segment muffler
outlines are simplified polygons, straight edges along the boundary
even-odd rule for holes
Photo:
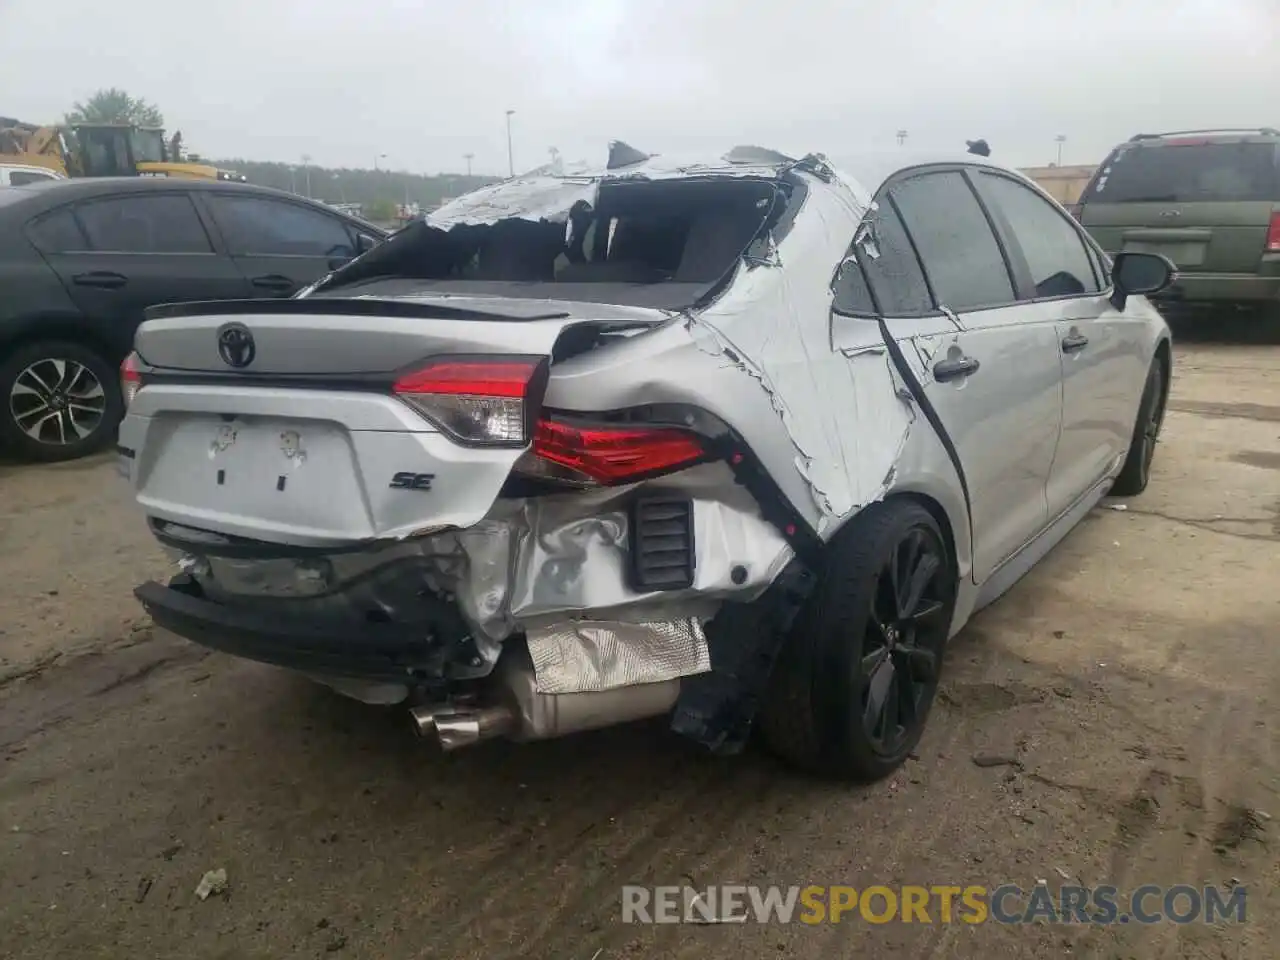
[[[515,641],[504,653],[491,677],[492,685],[489,705],[476,707],[434,704],[412,708],[411,713],[419,736],[435,736],[443,750],[450,751],[499,736],[518,741],[544,740],[661,715],[673,709],[680,692],[680,679],[622,687],[604,691],[561,694],[539,694],[532,664],[524,644]]]

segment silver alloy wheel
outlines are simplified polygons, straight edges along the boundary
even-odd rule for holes
[[[62,446],[83,441],[96,432],[102,425],[107,410],[107,395],[101,382],[89,368],[73,359],[46,358],[34,362],[21,371],[14,381],[9,398],[10,413],[20,429],[38,443]]]

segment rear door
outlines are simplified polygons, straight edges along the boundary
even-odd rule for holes
[[[1195,137],[1142,140],[1121,145],[1103,164],[1082,199],[1081,221],[1109,254],[1128,251],[1161,253],[1185,273],[1251,273],[1257,270],[1265,245],[1269,223],[1280,199],[1277,146],[1273,139],[1238,137],[1232,139]]]
[[[104,323],[107,336],[122,356],[127,351],[146,308],[156,304],[190,301],[243,298],[249,295],[247,284],[228,258],[217,253],[188,194],[181,191],[147,191],[93,199],[50,211],[27,225],[28,237],[57,273],[77,305],[89,319]]]
[[[251,287],[255,297],[288,297],[355,257],[361,249],[358,231],[345,219],[307,205],[251,193],[207,192],[200,197],[211,214],[239,270]]]
[[[1017,304],[1009,269],[989,222],[961,167],[911,172],[881,191],[870,235],[855,243],[854,253],[865,274],[877,311],[918,379],[965,478],[973,527],[974,580],[981,583],[1047,524],[1046,489],[1061,421],[1060,370],[1056,330],[1051,317]],[[833,330],[839,348],[839,324]]]
[[[1116,310],[1108,298],[1109,282],[1077,226],[1064,212],[1021,181],[995,171],[981,171],[973,178],[1007,244],[1020,300],[1056,328],[1063,378],[1063,422],[1046,491],[1050,520],[1065,512],[1109,473],[1128,448],[1147,366],[1147,319]]]

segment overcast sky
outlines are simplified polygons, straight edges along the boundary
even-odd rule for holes
[[[987,138],[997,158],[1020,166],[1054,161],[1057,134],[1065,135],[1064,163],[1097,162],[1115,142],[1142,130],[1280,124],[1280,0],[790,0],[363,0],[223,0],[186,6],[166,0],[50,4],[49,0],[0,0],[0,114],[49,123],[99,87],[116,86],[156,103],[190,149],[212,156],[293,161],[308,153],[318,165],[370,167],[379,153],[391,168],[430,173],[465,169],[464,153],[475,153],[475,172],[506,173],[505,111],[511,108],[516,169],[544,164],[553,145],[569,160],[602,157],[607,139],[620,138],[649,151],[679,151],[736,142],[834,154],[893,145],[896,131],[906,129],[909,147],[962,148],[964,139]]]

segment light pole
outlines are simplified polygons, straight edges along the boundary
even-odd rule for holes
[[[345,203],[345,190],[341,182],[340,176],[338,173],[334,173],[332,177],[339,189],[340,193],[340,201]]]
[[[385,152],[380,154],[376,154],[374,158],[374,170],[375,172],[379,171],[379,159],[386,159],[387,155]]]
[[[467,176],[472,177],[472,162],[474,158],[474,153],[467,153],[463,155],[467,165]]]
[[[310,173],[309,164],[311,156],[307,154],[303,154],[301,158],[304,170],[306,195],[309,200],[311,197]]]
[[[516,111],[509,109],[506,112],[506,122],[507,140],[509,164],[509,175],[514,177],[513,143],[512,136],[511,118]]]
[[[897,142],[900,147],[903,146],[908,136],[908,131],[904,129],[899,129],[896,133]]]
[[[1057,144],[1057,166],[1061,167],[1062,163],[1063,147],[1067,139],[1066,135],[1060,134],[1056,136],[1055,140]]]

